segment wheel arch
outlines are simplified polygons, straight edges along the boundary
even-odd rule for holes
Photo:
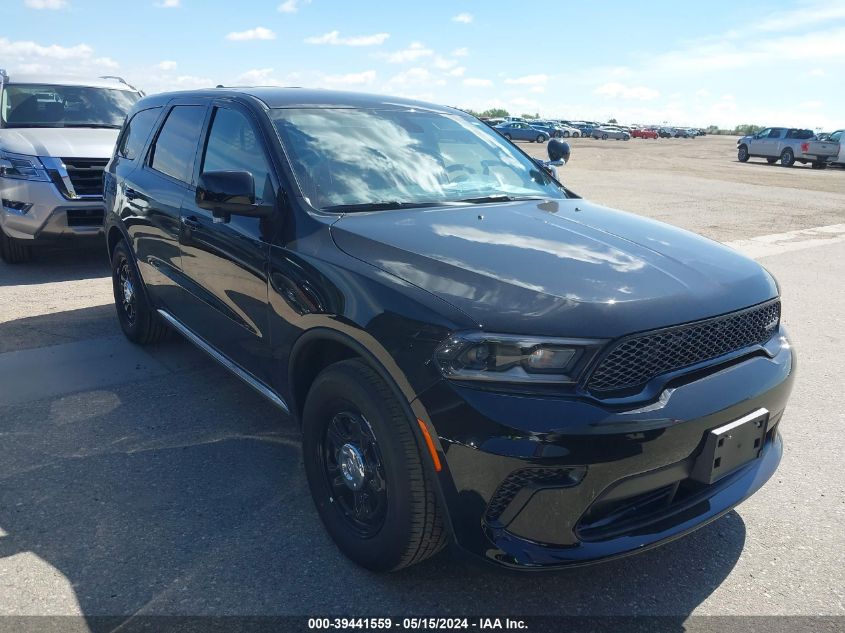
[[[426,471],[429,475],[444,513],[446,526],[452,540],[455,532],[452,522],[452,505],[450,501],[455,495],[442,444],[425,409],[416,397],[416,393],[405,375],[384,347],[370,334],[359,329],[349,332],[325,326],[317,326],[301,334],[292,346],[288,363],[288,402],[290,415],[301,425],[303,406],[309,390],[318,374],[332,363],[351,358],[359,358],[368,364],[386,383],[407,415]],[[427,427],[426,433],[433,444],[443,469],[437,471],[427,449],[427,439],[423,434],[420,422]]]

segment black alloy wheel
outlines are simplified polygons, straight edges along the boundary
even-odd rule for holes
[[[419,562],[437,553],[446,543],[444,520],[424,459],[430,464],[432,459],[426,445],[415,434],[416,420],[409,417],[396,394],[374,369],[360,359],[350,359],[328,366],[316,377],[309,390],[302,412],[303,459],[308,482],[316,508],[327,531],[343,554],[363,567],[378,571],[394,571]]]
[[[112,276],[114,301],[119,324],[126,337],[132,342],[143,345],[162,341],[170,330],[148,303],[145,288],[126,243],[122,241],[115,247],[112,257]]]

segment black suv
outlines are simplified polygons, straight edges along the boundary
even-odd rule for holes
[[[421,561],[452,540],[491,561],[517,568],[544,568],[589,562],[643,550],[715,520],[758,489],[775,471],[783,450],[778,428],[793,381],[793,355],[780,322],[779,288],[764,268],[727,247],[661,223],[587,203],[561,185],[547,170],[477,119],[453,109],[395,98],[298,89],[220,89],[146,97],[132,109],[105,174],[106,227],[119,325],[132,342],[152,343],[174,328],[300,423],[304,462],[315,505],[329,533],[347,556],[370,569],[393,570]]]

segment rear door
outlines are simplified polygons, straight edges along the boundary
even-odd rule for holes
[[[267,264],[274,220],[231,215],[227,222],[216,221],[211,212],[200,208],[196,203],[196,187],[193,186],[182,202],[180,238],[183,270],[191,296],[189,309],[182,312],[183,323],[230,359],[262,381],[269,382],[271,373],[269,353]],[[249,172],[254,176],[256,201],[275,206],[278,184],[260,128],[248,108],[221,99],[213,104],[209,122],[198,153],[196,175],[206,171],[232,170]]]
[[[181,255],[179,246],[180,216],[182,201],[190,186],[197,145],[208,107],[199,100],[176,100],[168,105],[140,168],[133,171],[130,178],[123,181],[120,193],[131,214],[125,221],[143,277],[160,304],[172,307],[178,306],[182,292]]]

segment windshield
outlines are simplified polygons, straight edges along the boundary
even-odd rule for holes
[[[0,106],[0,117],[5,127],[46,127],[50,128],[73,127],[99,127],[120,128],[128,111],[140,97],[138,93],[125,90],[78,86],[22,84],[5,85]]]
[[[520,198],[566,198],[564,190],[533,161],[517,151],[497,133],[470,116],[413,110],[397,110],[321,108],[317,109],[278,109],[270,112],[288,154],[303,195],[313,207],[323,210],[355,210],[342,207],[365,208],[505,200]]]

